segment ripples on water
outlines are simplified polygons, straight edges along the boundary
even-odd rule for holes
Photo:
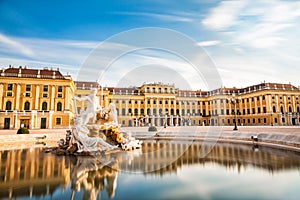
[[[243,145],[219,143],[204,158],[200,153],[211,145],[199,142],[187,143],[172,141],[145,141],[142,150],[137,150],[130,152],[113,152],[100,156],[57,156],[50,153],[46,153],[40,148],[1,151],[0,186],[0,199],[27,199],[31,198],[52,199],[176,199],[298,199],[300,195],[300,153],[296,152],[254,145]]]

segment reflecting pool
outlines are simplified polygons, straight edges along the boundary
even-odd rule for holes
[[[0,151],[0,199],[6,199],[300,199],[300,153],[286,150],[254,145],[217,143],[206,156],[202,156],[201,151],[211,148],[209,144],[198,142],[158,141],[149,140],[144,142],[142,150],[137,150],[130,152],[112,152],[96,156],[57,156],[51,153],[47,153],[44,148],[36,148],[4,151]]]

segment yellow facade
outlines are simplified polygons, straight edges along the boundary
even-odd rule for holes
[[[75,111],[78,113],[86,108],[85,101],[73,103],[72,97],[75,95],[81,97],[89,94],[91,88],[97,88],[99,100],[102,107],[108,107],[111,101],[117,106],[119,124],[123,126],[148,126],[152,125],[159,126],[209,126],[234,125],[236,119],[237,125],[300,125],[300,106],[299,101],[300,89],[290,84],[264,83],[239,89],[235,88],[220,88],[213,91],[200,91],[181,90],[172,85],[160,83],[145,84],[139,87],[129,88],[122,88],[102,87],[96,82],[74,82],[70,76],[62,76],[59,70],[47,69],[40,70],[10,67],[1,70],[0,81],[0,129],[19,129],[22,124],[30,129],[49,128],[70,128]]]
[[[9,129],[17,129],[23,126],[33,129],[46,128],[70,128],[73,116],[73,105],[72,100],[75,90],[74,82],[70,76],[64,76],[57,70],[48,69],[38,70],[22,68],[23,67],[16,68],[11,67],[2,70],[0,78],[0,128]]]
[[[287,84],[264,83],[239,89],[235,88],[222,88],[212,91],[192,91],[180,90],[173,85],[167,85],[160,83],[154,84],[145,84],[140,87],[132,88],[102,88],[98,85],[98,95],[102,106],[107,107],[110,102],[115,103],[118,113],[119,124],[123,126],[147,126],[151,125],[160,126],[199,126],[208,125],[215,126],[228,125],[233,126],[236,118],[237,125],[300,125],[300,106],[299,102],[300,91],[297,87]],[[76,91],[75,95],[83,96],[89,94],[90,87],[83,88],[81,82],[76,82],[80,87]],[[77,106],[77,110],[85,109],[84,103],[80,102]],[[90,85],[87,81],[84,85]]]

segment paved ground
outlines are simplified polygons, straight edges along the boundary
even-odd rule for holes
[[[195,126],[191,127],[185,126],[187,127],[166,127],[168,128],[158,127],[158,131],[159,137],[171,138],[175,136],[179,138],[190,137],[201,139],[205,137],[220,138],[231,140],[250,140],[251,136],[255,135],[260,137],[261,141],[277,143],[288,143],[294,146],[300,147],[300,126],[239,126],[237,131],[233,131],[233,126],[216,127],[202,126]],[[17,130],[0,130],[0,150],[16,148],[24,148],[42,146],[57,146],[57,141],[61,138],[65,138],[66,131],[67,129],[41,129],[37,130],[30,130],[30,134],[21,134],[23,135],[16,134]],[[130,132],[134,136],[138,138],[151,137],[155,135],[155,132],[148,132],[148,127],[121,127],[119,131],[126,132]],[[38,139],[45,135],[47,139]]]

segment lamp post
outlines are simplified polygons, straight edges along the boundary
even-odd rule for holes
[[[231,102],[230,103],[234,105],[234,126],[233,130],[238,130],[237,125],[237,110],[236,106],[238,102],[238,99],[242,98],[240,97],[236,97],[235,94],[232,94],[232,97],[230,97],[227,99]]]

